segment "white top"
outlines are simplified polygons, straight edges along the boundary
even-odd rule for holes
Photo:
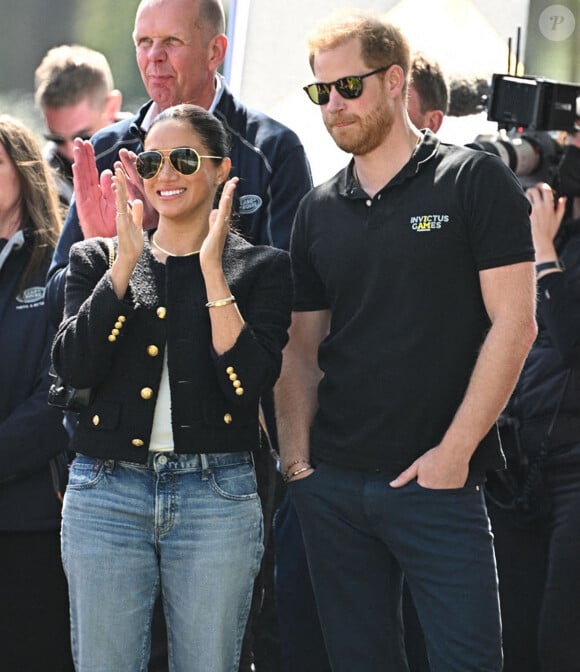
[[[149,447],[149,452],[172,452],[174,448],[171,421],[171,398],[167,360],[167,347],[164,354],[163,366],[159,390],[154,412],[154,416],[151,436]]]

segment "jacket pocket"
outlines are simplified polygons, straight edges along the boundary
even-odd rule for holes
[[[257,424],[258,420],[258,413],[257,408],[252,409],[236,407],[232,406],[223,400],[217,400],[208,400],[202,403],[202,412],[204,424],[210,427],[230,427],[231,429],[242,428],[247,428]]]

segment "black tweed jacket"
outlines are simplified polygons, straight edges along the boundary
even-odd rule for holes
[[[65,315],[54,341],[52,355],[55,368],[66,381],[77,388],[92,387],[93,402],[81,413],[72,448],[89,456],[142,463],[146,461],[165,350],[167,350],[172,406],[172,429],[176,453],[213,453],[255,450],[259,444],[258,405],[260,397],[271,389],[280,373],[281,352],[287,340],[292,294],[288,253],[266,246],[253,246],[234,234],[229,234],[224,251],[223,265],[226,278],[246,324],[233,348],[219,357],[212,348],[206,293],[198,256],[168,258],[166,264],[159,263],[152,253],[145,233],[145,248],[134,271],[126,297],[120,301],[113,291],[109,275],[107,241],[102,238],[87,239],[72,246],[66,285]]]

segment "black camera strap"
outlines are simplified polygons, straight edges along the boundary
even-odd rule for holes
[[[517,478],[512,478],[503,471],[496,472],[497,478],[505,492],[510,494],[509,500],[500,497],[499,493],[494,493],[494,489],[486,486],[486,497],[499,509],[506,511],[516,511],[533,519],[536,512],[534,508],[534,494],[541,480],[541,472],[549,452],[550,445],[557,419],[560,415],[561,407],[567,391],[572,371],[568,369],[549,424],[545,432],[537,454],[529,463],[523,482],[518,482]],[[521,458],[527,458],[525,447],[520,447],[518,453]],[[514,428],[517,433],[521,430],[517,421]],[[516,439],[519,446],[519,435]]]

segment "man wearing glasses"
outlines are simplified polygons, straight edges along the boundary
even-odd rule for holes
[[[408,672],[401,625],[401,590],[406,576],[423,627],[432,672],[500,672],[502,662],[498,591],[492,542],[482,488],[484,471],[504,464],[494,422],[507,401],[536,334],[534,274],[528,203],[516,178],[502,162],[488,154],[440,143],[430,130],[419,131],[409,120],[406,103],[410,58],[407,42],[398,30],[375,15],[355,12],[336,16],[321,25],[309,41],[310,61],[316,81],[304,88],[311,101],[320,106],[324,123],[337,145],[354,156],[347,168],[315,189],[300,203],[293,229],[291,251],[295,296],[290,338],[275,396],[282,471],[299,515],[322,628],[333,672],[354,670]]]
[[[73,187],[72,183],[73,141],[76,136],[87,140],[100,129],[119,120],[121,116],[122,95],[120,91],[114,88],[113,78],[107,58],[101,53],[79,45],[61,45],[48,51],[35,72],[35,101],[43,116],[48,130],[45,137],[48,142],[44,149],[45,157],[56,173],[60,197],[64,205],[68,205],[72,197]]]

